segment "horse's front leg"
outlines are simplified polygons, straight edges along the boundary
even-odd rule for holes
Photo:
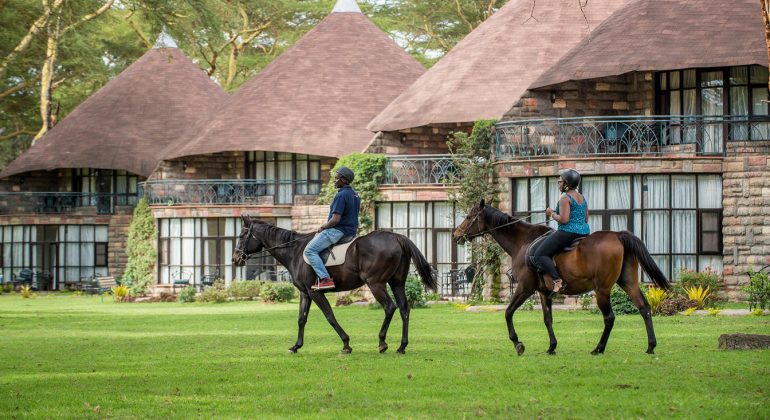
[[[550,293],[539,292],[540,298],[541,299],[544,322],[548,332],[549,336],[549,347],[547,351],[548,354],[553,355],[555,354],[555,350],[557,346],[557,341],[552,327],[553,315],[552,306],[553,300],[550,296],[549,297]]]
[[[318,291],[311,291],[309,296],[321,310],[329,323],[338,334],[343,343],[342,353],[351,353],[352,349],[349,345],[349,337],[337,322],[330,304],[324,294]]]
[[[519,341],[513,325],[512,318],[515,311],[531,296],[533,292],[523,290],[525,288],[519,287],[514,294],[505,312],[505,317],[510,339],[512,341],[519,356],[523,354],[525,350],[524,343]]]
[[[310,298],[306,292],[300,292],[299,318],[298,319],[298,335],[296,343],[289,350],[290,353],[296,353],[298,349],[303,346],[304,336],[304,330],[307,320],[311,302]]]

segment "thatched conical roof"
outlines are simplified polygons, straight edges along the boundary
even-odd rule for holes
[[[590,39],[584,40],[575,47],[532,84],[532,88],[542,87],[570,80],[590,79],[636,71],[668,70],[756,64],[768,67],[768,55],[761,9],[758,0],[635,0],[618,11],[595,30]]]
[[[572,0],[550,0],[546,1],[510,0],[508,3],[468,35],[416,82],[404,92],[367,126],[373,131],[392,131],[437,123],[471,122],[480,119],[501,118],[520,97],[534,80],[589,33],[595,27],[623,4],[625,0],[594,0],[587,2]]]
[[[367,123],[401,92],[425,72],[423,67],[361,13],[353,0],[340,0],[332,13],[236,92],[196,138],[179,147],[169,148],[166,158],[230,151],[276,151],[334,157],[364,151],[374,135],[366,127]]]
[[[162,151],[175,140],[186,135],[200,120],[205,118],[225,100],[228,95],[182,52],[175,48],[156,48],[150,50],[81,104],[6,168],[0,175],[5,177],[29,171],[68,168],[92,168],[125,170],[143,176],[149,176],[160,161]]]

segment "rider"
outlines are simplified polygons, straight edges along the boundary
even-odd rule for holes
[[[333,245],[345,236],[355,235],[358,227],[358,216],[360,205],[360,197],[350,185],[354,178],[354,172],[349,168],[342,166],[335,171],[334,184],[338,191],[331,205],[327,222],[318,228],[316,236],[309,242],[304,251],[304,255],[315,272],[319,280],[311,289],[317,290],[332,289],[335,285],[319,255],[319,253]]]
[[[552,217],[558,224],[558,230],[544,239],[533,253],[533,261],[539,272],[542,272],[547,286],[552,288],[551,295],[562,291],[566,287],[555,268],[552,257],[571,244],[575,239],[586,236],[591,232],[588,223],[588,208],[586,200],[577,190],[581,178],[579,173],[572,168],[562,173],[558,182],[559,190],[563,193],[560,198],[555,211],[549,207],[546,211],[546,218]]]

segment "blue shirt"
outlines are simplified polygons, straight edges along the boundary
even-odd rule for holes
[[[358,226],[358,217],[360,205],[360,197],[348,184],[339,190],[334,199],[331,205],[328,220],[332,218],[333,214],[340,214],[341,218],[338,224],[332,228],[342,231],[346,235],[356,235]]]
[[[579,234],[586,235],[590,234],[590,228],[586,220],[586,216],[587,200],[583,196],[583,204],[579,204],[575,199],[568,194],[566,194],[570,202],[570,215],[568,223],[558,225],[558,230]],[[558,203],[555,212],[560,215]]]

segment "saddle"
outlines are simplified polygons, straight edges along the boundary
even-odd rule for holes
[[[325,266],[334,266],[341,265],[345,262],[345,258],[347,250],[357,237],[354,235],[348,235],[342,237],[337,243],[319,253],[319,255]],[[303,256],[303,260],[309,264],[309,261]]]
[[[542,235],[534,240],[528,247],[526,251],[524,256],[527,266],[532,270],[537,273],[539,273],[538,269],[533,261],[532,254],[532,250],[536,248],[539,244],[549,236],[555,232],[554,230],[551,230]],[[570,244],[552,257],[554,264],[558,269],[555,258],[560,254],[566,252],[570,251],[576,248],[582,240],[588,236],[583,236],[578,238],[577,238]]]

